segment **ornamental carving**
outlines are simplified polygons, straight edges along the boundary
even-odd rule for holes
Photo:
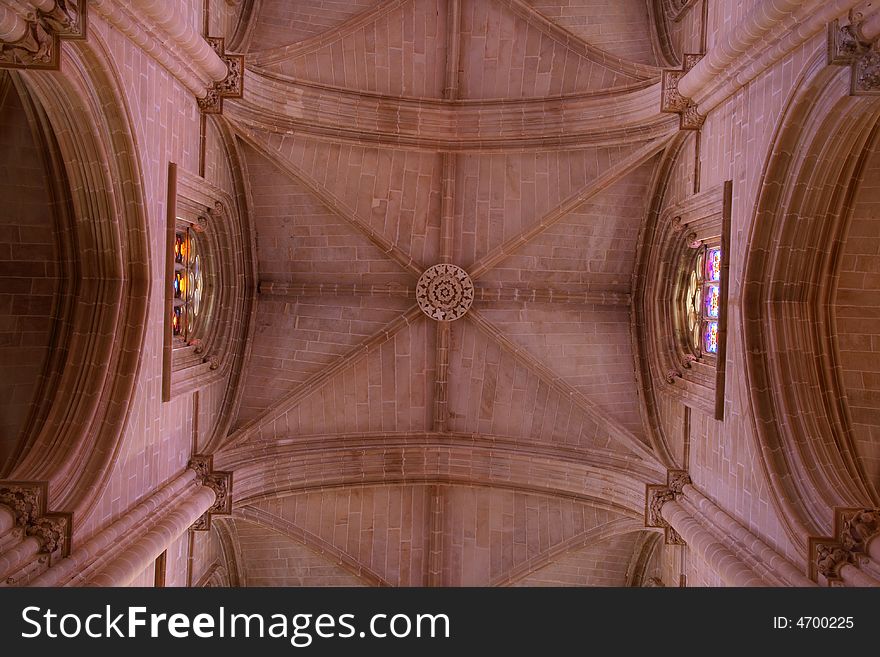
[[[45,11],[36,8],[24,17],[25,32],[16,42],[0,42],[0,68],[17,68],[58,69],[60,62],[60,39],[83,39],[86,35],[86,0],[55,0],[51,10]]]
[[[662,71],[661,96],[661,112],[680,114],[680,130],[699,130],[703,125],[705,118],[698,111],[697,107],[691,100],[680,93],[678,87],[680,81],[703,57],[699,54],[684,54],[683,63],[681,70],[667,69]]]
[[[869,42],[861,30],[865,17],[861,12],[850,11],[849,24],[841,26],[837,19],[828,26],[828,60],[830,64],[849,66],[851,70],[851,95],[880,95],[880,41]]]
[[[244,55],[225,54],[225,39],[218,37],[206,37],[206,40],[227,66],[227,74],[225,78],[209,87],[205,97],[196,99],[201,112],[205,114],[222,114],[224,98],[239,98],[243,97],[244,71]]]
[[[856,95],[880,95],[880,49],[880,45],[876,44],[854,63],[852,87],[852,93]]]
[[[664,70],[662,76],[662,88],[661,111],[680,113],[684,111],[690,101],[679,93],[678,88],[678,83],[685,74],[685,72],[680,70]]]
[[[670,470],[667,474],[667,487],[676,495],[682,494],[684,486],[692,483],[688,473],[683,470]]]
[[[840,545],[819,543],[816,546],[818,572],[830,580],[840,580],[839,571],[842,566],[847,563],[854,564],[854,559],[852,553],[838,546]]]
[[[45,12],[38,10],[37,14],[40,20],[56,33],[65,38],[85,38],[86,14],[86,0],[55,0],[55,4],[52,10]]]
[[[50,513],[46,511],[47,497],[47,483],[3,482],[0,486],[0,502],[11,510],[15,518],[15,524],[27,536],[36,538],[40,545],[39,553],[49,555],[59,554],[64,557],[69,553],[72,524],[70,514],[62,513]]]
[[[690,102],[681,114],[680,123],[680,129],[685,130],[697,130],[701,129],[705,121],[705,117],[699,113],[697,106]]]
[[[225,516],[232,515],[232,473],[223,471],[213,471],[213,456],[196,455],[190,461],[188,467],[195,472],[200,485],[212,488],[217,496],[214,503],[190,528],[195,531],[206,531],[210,529],[212,516],[216,515]]]
[[[474,286],[467,272],[455,265],[443,263],[428,268],[421,276],[416,287],[416,299],[422,311],[429,317],[438,321],[454,321],[465,315],[472,305],[474,298]]]
[[[13,43],[0,42],[0,67],[9,68],[33,68],[56,69],[59,64],[59,53],[60,45],[58,35],[51,31],[38,21],[28,21],[26,31],[23,37]]]
[[[667,485],[647,485],[646,490],[646,508],[645,515],[647,527],[664,528],[666,545],[685,545],[685,542],[675,529],[663,518],[662,511],[663,505],[674,500],[682,493],[684,486],[692,483],[686,471],[680,470],[668,470],[667,475]]]
[[[666,375],[666,382],[670,384],[674,384],[677,378],[682,378],[682,372],[675,370],[669,370]]]
[[[813,577],[818,573],[825,577],[830,585],[837,584],[841,581],[840,570],[846,563],[857,567],[866,556],[867,543],[880,533],[880,508],[843,508],[835,510],[834,535],[810,540],[812,556],[811,567]]]

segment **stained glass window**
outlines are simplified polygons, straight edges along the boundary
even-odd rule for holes
[[[707,322],[704,337],[704,347],[706,351],[713,354],[717,353],[718,341],[718,321],[710,321],[712,322]]]
[[[720,313],[721,248],[702,248],[695,257],[688,275],[685,297],[685,318],[688,340],[694,352],[716,354],[718,347],[718,321]]]
[[[712,318],[718,318],[719,310],[720,295],[719,286],[710,284],[705,289],[706,293],[705,296],[706,300],[705,307],[705,316]]]
[[[201,258],[196,237],[192,228],[178,230],[175,236],[174,251],[174,275],[172,283],[173,289],[172,334],[188,340],[192,338],[195,331],[198,318],[200,314],[203,289],[204,289]]]
[[[718,248],[708,249],[708,254],[706,260],[706,280],[714,282],[720,282],[721,264],[721,250]]]

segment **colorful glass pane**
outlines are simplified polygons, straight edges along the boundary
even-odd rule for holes
[[[706,324],[704,335],[704,348],[706,352],[716,354],[718,347],[718,321],[711,321]]]
[[[174,253],[174,262],[178,264],[183,264],[184,260],[184,250],[185,252],[184,238],[183,234],[177,232],[175,236]]]
[[[190,229],[175,233],[173,257],[175,270],[172,282],[173,297],[175,301],[172,317],[173,334],[181,336],[188,341],[198,329],[196,324],[201,310],[204,285],[201,258],[196,237]]]
[[[181,322],[182,308],[179,306],[173,308],[172,319],[172,325],[173,335],[180,335],[182,329]]]
[[[720,281],[721,263],[721,249],[710,249],[708,252],[708,256],[706,262],[706,279],[709,281]]]
[[[183,296],[185,285],[184,278],[181,271],[176,271],[173,282],[174,298],[182,298]]]
[[[718,285],[710,285],[706,287],[705,308],[705,313],[707,317],[713,318],[717,318],[719,315],[720,293],[720,289]]]

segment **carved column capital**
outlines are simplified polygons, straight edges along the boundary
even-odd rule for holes
[[[244,71],[244,56],[227,54],[225,50],[225,39],[220,37],[204,37],[227,67],[227,76],[222,81],[216,82],[208,89],[205,97],[196,99],[201,112],[205,114],[223,114],[223,98],[239,98],[243,97]]]
[[[861,27],[866,18],[860,13],[851,13],[848,25],[841,25],[838,19],[828,25],[828,58],[829,64],[848,66],[851,68],[851,95],[880,95],[880,43],[876,39],[872,42],[865,37]]]
[[[70,550],[72,522],[71,513],[47,512],[47,482],[2,481],[0,485],[0,503],[10,508],[15,518],[15,524],[22,529],[25,535],[36,538],[40,544],[40,554],[66,556]]]
[[[646,508],[645,515],[647,527],[655,527],[664,529],[666,544],[677,545],[685,545],[684,541],[662,516],[662,506],[668,502],[673,501],[682,493],[684,486],[691,483],[688,473],[683,470],[668,470],[667,475],[667,485],[646,485]]]
[[[35,9],[24,17],[25,29],[23,36],[14,42],[0,42],[0,68],[58,69],[60,64],[61,39],[83,39],[86,35],[86,0],[54,0],[54,7],[48,11]]]
[[[190,528],[195,531],[206,531],[210,529],[212,515],[229,516],[232,512],[232,473],[224,471],[213,471],[213,457],[209,455],[194,455],[187,466],[196,473],[199,484],[213,489],[216,495],[216,502]]]
[[[665,69],[662,73],[661,98],[661,112],[676,113],[680,115],[680,130],[698,130],[702,127],[705,117],[700,114],[696,104],[689,98],[682,96],[678,89],[678,83],[702,58],[703,54],[684,54],[683,63],[681,70],[671,69]]]
[[[70,39],[82,39],[86,38],[87,0],[55,0],[54,8],[46,12],[37,10],[37,14],[42,22],[63,38]]]
[[[858,565],[866,556],[866,547],[869,541],[880,533],[880,508],[835,508],[834,535],[825,537],[810,538],[810,575],[814,579],[821,573],[828,581],[829,585],[840,584],[840,570],[844,564]]]

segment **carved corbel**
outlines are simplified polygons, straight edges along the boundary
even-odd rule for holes
[[[810,538],[811,568],[811,578],[816,579],[818,574],[824,576],[830,585],[837,585],[841,583],[840,569],[846,564],[857,566],[867,558],[867,545],[872,539],[880,534],[880,508],[835,508],[834,533],[831,537]]]
[[[55,0],[53,8],[47,11],[36,9],[23,18],[26,25],[25,34],[15,42],[0,42],[0,68],[58,69],[60,64],[61,39],[84,39],[86,35],[86,0]]]
[[[681,372],[676,370],[669,370],[666,375],[665,379],[668,384],[674,384],[677,378],[682,378],[683,376]]]
[[[200,485],[212,488],[216,495],[216,502],[190,528],[195,531],[208,531],[211,526],[211,520],[214,515],[221,516],[229,516],[232,512],[232,473],[224,471],[213,471],[213,456],[196,455],[192,457],[188,467],[195,472]]]
[[[678,86],[680,80],[699,62],[703,55],[699,54],[684,54],[683,63],[681,70],[667,69],[662,71],[661,112],[680,114],[680,130],[700,130],[706,118],[700,114],[697,107],[690,98],[685,97],[679,93]]]
[[[866,17],[860,12],[854,10],[849,13],[849,24],[841,25],[838,19],[828,25],[828,58],[829,64],[848,66],[851,68],[851,95],[880,95],[880,43],[877,39],[869,40],[861,30]]]
[[[704,242],[698,238],[696,232],[691,232],[686,236],[685,240],[689,249],[697,249],[703,246]]]
[[[193,228],[200,233],[204,232],[212,222],[215,223],[222,220],[225,209],[223,203],[219,201],[216,201],[213,207],[206,207],[204,213],[198,215],[196,221],[193,225]]]
[[[646,508],[645,512],[646,526],[664,529],[666,545],[684,545],[685,541],[681,537],[662,516],[662,508],[665,503],[675,500],[682,492],[684,486],[691,483],[688,473],[683,470],[668,470],[667,475],[667,485],[646,485]]]
[[[26,536],[36,538],[40,545],[39,552],[44,555],[64,557],[70,552],[72,522],[70,513],[47,512],[48,486],[46,482],[30,482],[6,481],[0,483],[0,503],[10,508],[15,518],[15,523]]]
[[[227,66],[227,77],[209,87],[204,98],[198,98],[197,103],[201,112],[205,114],[222,114],[224,98],[241,98],[243,94],[244,72],[244,56],[227,54],[225,50],[225,39],[218,37],[205,37],[207,41]]]

